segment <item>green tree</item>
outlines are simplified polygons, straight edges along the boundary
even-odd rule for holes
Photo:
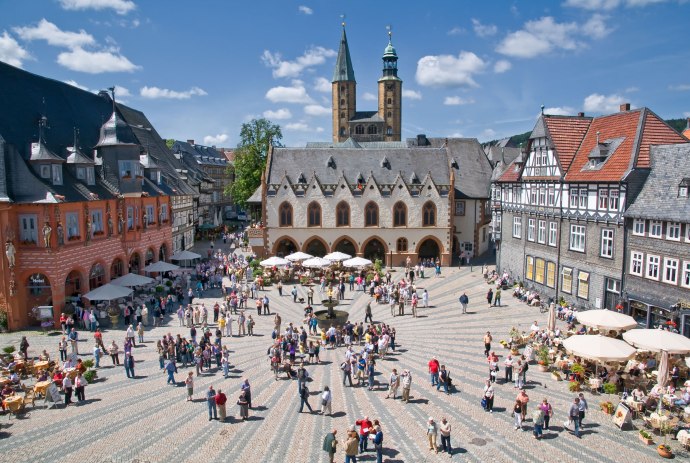
[[[268,150],[271,145],[279,146],[282,139],[281,127],[264,118],[254,119],[247,123],[242,124],[238,146],[235,152],[234,171],[235,178],[234,182],[226,187],[226,194],[231,195],[236,204],[245,207],[247,201],[261,183],[261,175],[265,168]]]

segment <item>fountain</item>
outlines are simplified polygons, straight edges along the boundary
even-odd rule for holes
[[[333,308],[339,305],[339,301],[330,297],[321,301],[322,306],[326,307],[326,310],[315,311],[314,314],[318,321],[318,327],[326,330],[330,328],[331,326],[342,327],[349,318],[349,313],[342,310],[336,310]]]

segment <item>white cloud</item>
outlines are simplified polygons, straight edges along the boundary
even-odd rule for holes
[[[77,82],[73,80],[67,80],[63,82],[85,91],[93,92],[94,91],[85,86],[80,84]]]
[[[320,133],[325,130],[321,127],[317,127],[313,128],[303,121],[299,121],[294,123],[286,124],[285,129],[289,131],[306,132],[313,132]]]
[[[409,89],[403,89],[402,92],[402,97],[411,100],[421,100],[422,96],[421,92]]]
[[[308,49],[302,56],[298,57],[293,61],[289,61],[283,60],[279,52],[274,53],[267,50],[264,51],[261,58],[265,65],[273,69],[272,73],[274,78],[292,77],[297,77],[306,69],[325,63],[326,59],[337,55],[336,51],[319,46]]]
[[[457,56],[447,55],[430,55],[422,57],[417,63],[416,78],[417,83],[424,86],[434,86],[451,87],[466,86],[477,87],[478,85],[474,79],[475,74],[483,72],[487,65],[484,61],[472,52],[462,51]]]
[[[494,65],[494,72],[498,74],[503,73],[511,69],[512,65],[509,61],[505,60],[498,60]]]
[[[690,84],[680,84],[676,85],[669,85],[668,88],[669,90],[674,91],[686,91],[690,90]]]
[[[289,109],[285,108],[281,108],[276,110],[268,110],[263,112],[263,117],[268,119],[283,120],[292,118],[292,114]]]
[[[298,7],[298,11],[306,15],[311,15],[313,14],[313,10],[307,6],[301,5]]]
[[[58,55],[57,62],[64,67],[76,71],[94,74],[109,72],[132,72],[141,68],[140,66],[133,64],[130,60],[123,56],[116,50],[91,52],[78,47],[67,52],[63,52]]]
[[[318,92],[326,93],[330,93],[332,90],[332,84],[328,79],[321,77],[319,77],[315,79],[314,84],[314,90]]]
[[[453,132],[447,137],[452,138],[464,138],[464,135],[462,133],[458,132]]]
[[[496,51],[504,55],[522,58],[532,58],[556,49],[574,50],[584,45],[573,37],[578,33],[579,27],[576,23],[557,23],[553,18],[547,16],[540,19],[526,22],[522,30],[510,33],[505,37],[497,47]]]
[[[472,21],[474,31],[477,36],[482,37],[487,37],[495,35],[498,31],[497,26],[492,24],[486,24],[488,25],[483,24],[477,19],[473,18]]]
[[[579,8],[587,10],[611,10],[623,5],[630,8],[633,7],[644,7],[651,5],[665,2],[667,0],[566,0],[564,6]]]
[[[480,138],[486,139],[493,138],[496,136],[496,131],[490,128],[486,128],[488,129],[483,130],[480,135]]]
[[[565,106],[563,107],[552,107],[544,108],[543,113],[549,115],[565,115],[563,116],[571,115],[575,113],[575,110],[571,107]]]
[[[377,101],[378,99],[378,97],[374,94],[369,92],[365,92],[362,96],[363,100],[368,101]]]
[[[457,96],[447,96],[444,100],[444,105],[453,106],[457,105],[461,105],[474,104],[475,102],[473,99],[469,98],[470,99],[465,99],[461,97]]]
[[[596,39],[600,39],[605,37],[613,30],[610,28],[608,28],[605,21],[608,17],[597,13],[592,16],[589,20],[582,25],[582,32],[586,35]]]
[[[594,93],[584,98],[583,108],[585,112],[592,113],[612,113],[618,111],[621,104],[626,103],[626,98],[617,94],[605,95]]]
[[[690,112],[685,112],[683,113],[684,117],[689,118],[690,118]]]
[[[314,102],[308,94],[304,86],[302,81],[294,80],[291,87],[281,86],[274,87],[268,90],[265,96],[266,99],[275,103],[287,103],[310,104]]]
[[[311,105],[304,106],[304,113],[311,116],[327,116],[332,114],[331,108],[315,104]]]
[[[136,4],[130,0],[59,0],[60,3],[65,10],[82,10],[91,9],[95,10],[110,9],[114,10],[117,13],[123,15],[136,8]]]
[[[145,98],[150,99],[189,99],[193,96],[204,96],[208,94],[201,88],[195,86],[185,91],[176,91],[153,86],[153,87],[144,86],[144,87],[140,89],[140,95]]]
[[[454,35],[458,35],[462,34],[466,32],[463,28],[457,26],[455,27],[454,27],[447,32],[447,34],[452,36]]]
[[[227,141],[229,137],[225,132],[221,134],[204,136],[203,141],[204,145],[211,146],[216,146],[221,145]]]
[[[124,87],[117,85],[115,85],[115,93],[116,99],[120,100],[118,99],[121,97],[123,98],[132,96],[132,95],[128,89]]]
[[[0,36],[0,60],[15,67],[22,67],[22,62],[30,57],[29,53],[23,48],[19,44],[16,40],[5,31]]]
[[[14,30],[20,38],[26,41],[39,40],[45,40],[49,45],[61,47],[72,48],[95,44],[95,38],[82,29],[78,32],[63,31],[54,24],[42,18],[41,21],[35,26],[19,27],[15,27]]]

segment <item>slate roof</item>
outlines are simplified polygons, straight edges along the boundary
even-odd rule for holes
[[[430,148],[445,147],[448,158],[456,161],[458,167],[454,168],[455,176],[455,182],[456,198],[490,198],[490,186],[493,169],[482,147],[476,139],[472,138],[428,138]]]
[[[683,180],[690,177],[690,143],[669,145],[651,146],[651,168],[649,176],[641,191],[625,213],[624,217],[683,222],[690,220],[690,197],[678,197],[678,188]]]
[[[262,202],[262,187],[261,184],[247,200],[247,204],[261,204]]]
[[[357,111],[354,115],[350,120],[350,122],[384,122],[384,119],[380,117],[377,111]]]
[[[347,81],[355,82],[355,78],[346,35],[345,28],[343,27],[340,44],[333,76],[332,82]]]

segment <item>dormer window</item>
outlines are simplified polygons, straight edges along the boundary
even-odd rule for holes
[[[39,165],[39,170],[41,178],[48,179],[52,178],[51,177],[51,168],[50,164]]]
[[[678,197],[683,198],[688,198],[688,194],[690,187],[690,178],[684,178],[681,182],[679,186],[678,193]]]
[[[94,167],[87,167],[85,168],[86,172],[86,179],[87,185],[95,185],[95,174]]]
[[[52,183],[55,185],[62,185],[63,181],[62,180],[62,165],[58,164],[52,164]]]
[[[76,173],[77,179],[81,180],[85,180],[86,176],[85,168],[83,167],[77,167],[76,169]]]

